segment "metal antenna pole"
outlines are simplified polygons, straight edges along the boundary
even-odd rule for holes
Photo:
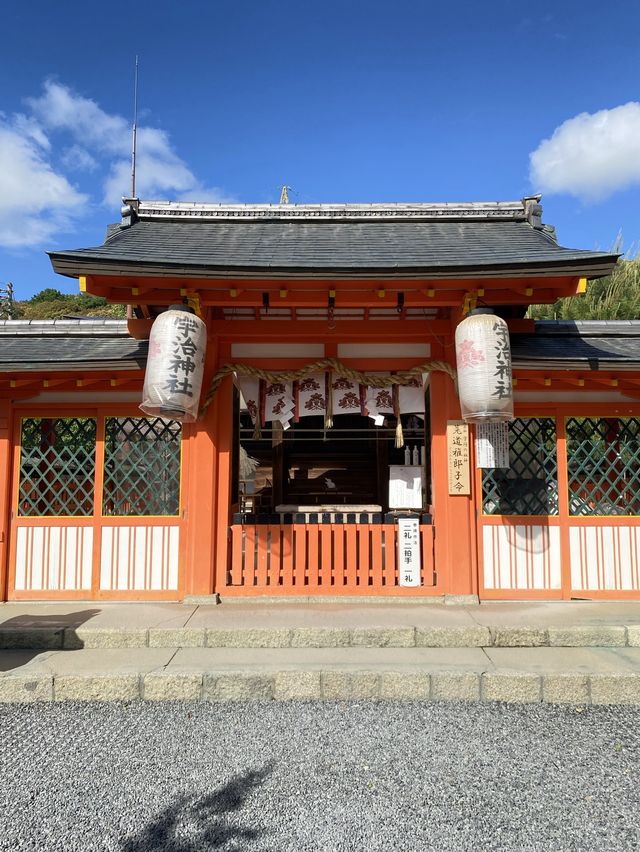
[[[138,98],[138,71],[139,59],[137,54],[135,60],[134,95],[134,107],[132,133],[132,158],[131,181],[131,198],[136,198],[136,157],[137,135],[137,120]]]

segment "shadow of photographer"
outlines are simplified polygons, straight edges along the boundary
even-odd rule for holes
[[[273,770],[273,763],[268,763],[260,770],[249,770],[235,776],[228,782],[210,794],[199,797],[182,795],[140,830],[137,835],[122,842],[121,852],[164,852],[168,850],[175,852],[201,852],[223,848],[245,850],[250,842],[259,838],[263,833],[262,829],[234,824],[227,819],[227,815],[241,810],[249,796],[263,783]]]

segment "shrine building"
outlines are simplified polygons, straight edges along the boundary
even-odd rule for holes
[[[512,202],[424,204],[222,205],[126,200],[120,223],[109,226],[102,246],[49,253],[56,273],[78,279],[80,290],[128,307],[128,318],[0,322],[0,594],[7,600],[181,600],[262,596],[490,599],[640,599],[640,322],[537,322],[526,318],[527,307],[586,292],[590,281],[611,274],[617,255],[562,247],[542,218],[539,196]]]

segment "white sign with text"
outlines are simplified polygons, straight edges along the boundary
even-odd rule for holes
[[[419,518],[407,518],[398,520],[398,559],[399,585],[405,587],[420,587],[421,560]]]
[[[510,468],[509,455],[509,424],[505,422],[494,422],[490,423],[476,423],[476,467],[485,469]]]
[[[423,509],[423,492],[425,481],[424,469],[420,466],[406,465],[391,465],[390,469],[389,486],[389,507],[393,509]]]

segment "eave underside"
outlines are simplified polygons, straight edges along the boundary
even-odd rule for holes
[[[156,312],[190,297],[197,299],[203,308],[263,307],[265,303],[272,308],[326,308],[332,298],[332,308],[395,308],[400,300],[405,308],[461,308],[477,301],[490,306],[505,305],[522,306],[555,302],[558,298],[575,295],[586,290],[588,278],[580,273],[547,275],[497,276],[440,279],[408,277],[404,278],[256,278],[234,279],[131,275],[83,275],[80,279],[80,290],[107,299],[109,303],[154,307]]]

